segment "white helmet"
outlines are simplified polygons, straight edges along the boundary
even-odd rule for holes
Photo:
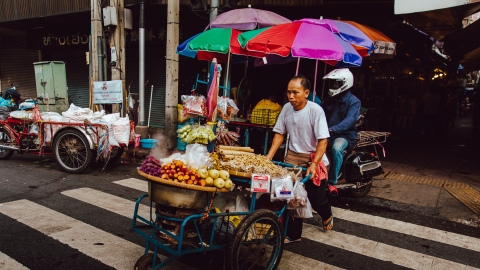
[[[336,69],[332,71],[322,78],[325,80],[328,80],[329,84],[329,96],[333,97],[334,96],[339,94],[347,90],[353,86],[354,80],[353,75],[349,70],[348,68],[343,68],[339,69]]]

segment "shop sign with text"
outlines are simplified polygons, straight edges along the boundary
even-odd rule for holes
[[[122,80],[114,80],[112,81],[104,81],[94,82],[94,104],[111,104],[122,103],[123,99],[122,90]]]

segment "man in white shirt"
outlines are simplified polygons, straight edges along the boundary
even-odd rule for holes
[[[306,174],[312,174],[312,180],[316,175],[318,165],[326,160],[325,154],[329,133],[324,111],[321,107],[307,99],[310,91],[310,82],[305,76],[295,76],[289,81],[287,92],[289,103],[285,104],[279,116],[276,124],[273,130],[275,133],[271,147],[266,157],[272,159],[279,147],[283,142],[287,133],[290,135],[288,150],[285,162],[308,168]],[[310,179],[305,185],[312,208],[322,217],[324,230],[331,230],[333,226],[333,218],[330,206],[326,197],[326,193],[327,183],[326,179],[322,179],[317,187]],[[291,219],[288,224],[286,242],[300,241],[302,232],[303,220],[299,218]],[[324,166],[328,164],[320,164]]]

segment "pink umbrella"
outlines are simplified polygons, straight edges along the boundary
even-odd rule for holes
[[[285,23],[290,23],[290,20],[273,12],[249,7],[247,8],[239,9],[235,9],[224,13],[216,17],[216,19],[210,23],[208,27],[213,28],[231,28],[239,30],[251,30],[259,28],[267,27]]]

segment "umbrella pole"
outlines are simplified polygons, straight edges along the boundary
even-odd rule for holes
[[[324,96],[325,80],[323,80],[322,90],[322,94],[321,98],[323,101]],[[325,63],[324,69],[324,73],[323,78],[326,74],[327,64]]]
[[[298,57],[296,71],[295,76],[299,75],[298,74],[300,61],[300,57]]]
[[[229,76],[230,68],[231,52],[228,53],[227,65],[226,72],[225,71],[224,85],[226,88],[224,89],[223,96],[230,96],[229,90],[230,90],[228,86],[229,86]]]
[[[314,81],[313,92],[312,97],[312,101],[315,101],[314,97],[316,96],[316,85],[317,77],[318,63],[318,59],[316,59],[315,72]]]

